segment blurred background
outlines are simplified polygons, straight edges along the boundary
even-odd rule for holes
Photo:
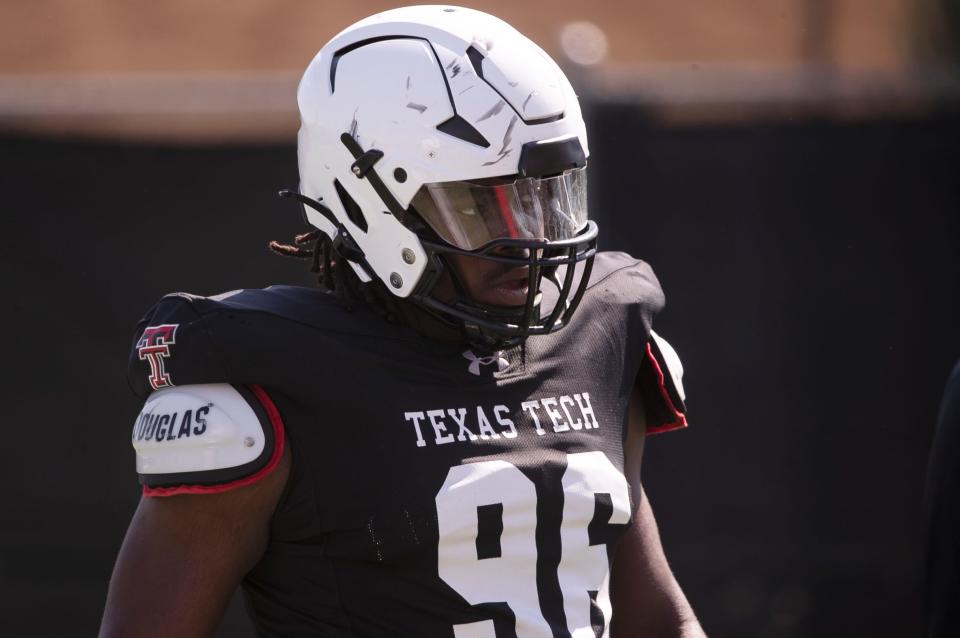
[[[655,0],[530,3],[498,1],[463,3],[501,16],[546,48],[567,71],[584,101],[591,143],[591,215],[600,223],[602,248],[627,250],[653,263],[667,293],[668,306],[657,325],[685,362],[692,428],[648,443],[644,476],[672,565],[710,636],[917,636],[922,632],[923,476],[939,398],[960,346],[960,2],[953,0]],[[139,406],[125,384],[125,360],[135,322],[159,296],[174,289],[208,295],[233,288],[311,282],[303,265],[271,256],[265,242],[301,231],[298,212],[275,199],[275,190],[297,183],[295,87],[302,69],[325,41],[356,19],[391,6],[384,2],[299,0],[85,0],[0,0],[0,190],[3,194],[4,348],[5,455],[0,471],[7,497],[0,533],[0,636],[88,636],[96,632],[114,559],[139,494],[128,435]],[[220,629],[222,637],[252,635],[237,600]]]

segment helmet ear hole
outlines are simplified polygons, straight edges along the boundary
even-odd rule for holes
[[[362,210],[352,197],[342,186],[338,180],[334,180],[334,186],[343,207],[346,212],[347,216],[352,223],[366,233],[368,228],[368,224]]]

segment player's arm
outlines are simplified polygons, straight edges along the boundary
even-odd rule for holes
[[[275,470],[261,481],[226,492],[213,494],[187,494],[164,497],[144,497],[136,510],[122,546],[112,576],[100,632],[100,637],[158,637],[175,638],[213,635],[232,595],[242,578],[258,561],[266,547],[270,519],[285,484],[290,463],[287,449]]]
[[[611,634],[614,638],[700,637],[704,635],[692,609],[670,569],[663,551],[655,519],[649,502],[642,487],[632,522],[618,544],[612,571],[610,588],[613,611]],[[628,476],[638,477],[646,430],[645,419],[638,398],[631,400],[625,467]]]
[[[625,473],[639,494],[632,522],[618,544],[612,571],[610,588],[613,611],[611,634],[614,638],[697,638],[705,635],[690,605],[675,578],[666,559],[651,506],[640,481],[640,467],[647,431],[663,431],[686,426],[685,409],[683,405],[682,370],[675,352],[665,341],[653,335],[646,351],[647,359],[642,367],[629,407],[628,433],[625,445]]]
[[[269,524],[289,476],[290,452],[269,414],[258,414],[231,385],[173,387],[151,396],[134,429],[137,464],[146,491],[130,524],[113,572],[100,632],[101,637],[188,637],[213,635],[236,586],[261,557],[269,539]]]

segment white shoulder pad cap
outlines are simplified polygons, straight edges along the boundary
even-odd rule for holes
[[[136,455],[136,464],[141,483],[150,488],[168,488],[180,486],[219,486],[252,475],[266,466],[272,455],[275,443],[274,423],[257,394],[249,388],[227,384],[199,384],[180,386],[159,390],[150,395],[135,423],[132,440]]]
[[[677,393],[682,401],[686,401],[685,392],[682,383],[683,367],[679,357],[674,349],[667,341],[651,330],[650,335],[656,344],[657,347],[667,368],[675,389]]]

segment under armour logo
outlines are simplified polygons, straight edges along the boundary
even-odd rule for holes
[[[479,377],[481,365],[491,365],[495,363],[497,366],[497,371],[501,372],[505,370],[509,367],[509,361],[498,352],[488,356],[483,357],[479,357],[469,349],[462,353],[463,357],[470,361],[468,368],[468,372]]]
[[[137,343],[137,348],[139,359],[148,361],[151,370],[148,380],[153,390],[173,386],[169,373],[165,371],[164,359],[170,356],[170,346],[175,343],[175,335],[179,324],[166,324],[155,326],[147,326]]]

